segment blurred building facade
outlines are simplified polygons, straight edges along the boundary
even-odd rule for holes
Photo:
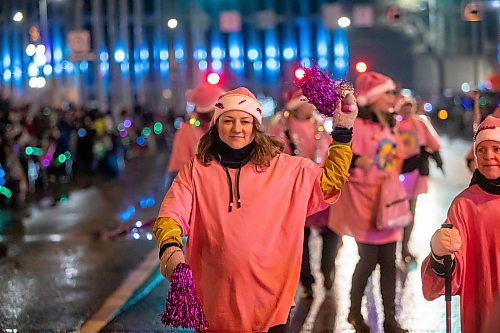
[[[242,85],[279,99],[282,88],[292,84],[293,70],[299,65],[317,64],[337,78],[355,80],[355,62],[364,61],[370,70],[382,71],[396,78],[403,87],[415,90],[417,94],[429,98],[459,90],[466,81],[470,86],[487,85],[485,78],[498,67],[500,1],[481,1],[477,14],[479,21],[463,20],[468,2],[458,0],[392,1],[261,0],[257,1],[200,0],[3,0],[0,4],[0,88],[4,96],[20,102],[36,99],[46,103],[58,104],[64,101],[107,108],[132,108],[137,104],[154,110],[182,112],[184,91],[203,80],[213,71],[221,75],[219,84],[226,88]],[[337,19],[344,16],[350,19],[350,25]]]

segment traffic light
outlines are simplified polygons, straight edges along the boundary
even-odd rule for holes
[[[357,61],[355,64],[355,68],[358,73],[363,73],[367,71],[368,69],[367,63],[363,61]]]
[[[212,85],[216,85],[220,83],[221,78],[219,74],[214,72],[212,72],[208,74],[206,78],[207,83],[211,84]]]

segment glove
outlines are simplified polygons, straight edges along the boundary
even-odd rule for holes
[[[457,229],[453,228],[440,228],[434,233],[431,239],[431,250],[434,255],[440,257],[447,255],[452,255],[460,249],[462,242],[461,237]]]
[[[349,93],[347,96],[342,99],[342,103],[337,109],[333,117],[333,123],[334,127],[342,127],[348,129],[353,128],[354,121],[356,118],[358,113],[358,109],[356,99],[353,93]]]
[[[406,173],[411,172],[416,169],[417,169],[419,163],[420,155],[416,154],[404,160],[403,163],[401,171],[401,173]]]
[[[162,275],[170,281],[174,270],[177,265],[185,262],[184,254],[182,249],[176,246],[170,246],[165,250],[160,259],[160,270]]]
[[[425,146],[421,146],[420,149],[420,156],[418,168],[420,176],[429,176],[430,172],[429,171],[429,158],[430,154],[426,151]]]

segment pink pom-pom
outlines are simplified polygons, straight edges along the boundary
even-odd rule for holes
[[[321,114],[330,117],[334,115],[337,106],[341,101],[341,86],[330,77],[324,73],[316,66],[309,68],[300,68],[303,70],[303,74],[298,77],[296,81],[302,92],[307,98],[309,102],[314,105]]]
[[[182,263],[176,266],[173,272],[169,293],[166,302],[166,309],[163,311],[161,321],[166,326],[174,327],[191,328],[202,331],[208,329],[208,323],[202,308],[201,303],[196,293],[192,271],[189,265]]]

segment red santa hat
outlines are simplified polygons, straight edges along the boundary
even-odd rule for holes
[[[193,89],[189,89],[185,92],[186,100],[190,103],[194,104],[196,108],[195,111],[199,113],[207,113],[213,111],[216,103],[220,95],[224,94],[224,90],[219,87],[215,85],[206,84],[202,84],[197,87]]]
[[[495,117],[490,115],[480,124],[475,134],[474,139],[474,152],[476,151],[477,147],[480,143],[484,141],[489,140],[500,142],[500,118]]]
[[[253,116],[257,120],[259,124],[262,124],[262,109],[261,105],[253,93],[244,87],[240,87],[233,90],[227,92],[221,95],[215,105],[215,111],[212,120],[213,125],[220,116],[224,113],[228,111],[242,111],[247,113]]]
[[[286,92],[284,95],[284,98],[286,102],[285,107],[285,109],[291,111],[295,110],[302,105],[308,103],[307,99],[303,94],[299,87],[294,87]]]
[[[369,105],[376,101],[380,96],[389,91],[396,89],[396,85],[392,79],[382,74],[375,72],[366,72],[359,75],[356,81],[356,87],[357,101],[358,105],[363,106]]]

